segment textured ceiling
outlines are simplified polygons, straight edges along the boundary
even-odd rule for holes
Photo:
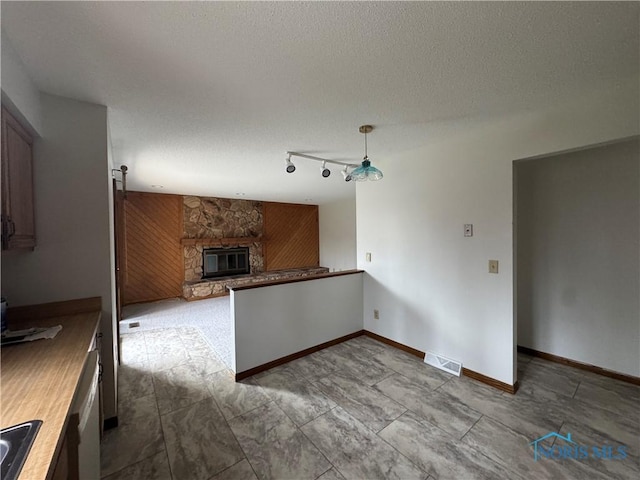
[[[287,175],[283,169],[286,149],[328,158],[360,161],[364,142],[357,126],[368,122],[377,128],[369,135],[369,153],[374,165],[377,158],[426,144],[442,122],[463,124],[465,119],[501,115],[556,104],[584,91],[611,87],[638,76],[638,3],[482,2],[14,2],[1,2],[2,27],[37,86],[45,92],[108,105],[115,164],[128,164],[130,189],[152,191],[151,185],[164,185],[162,192],[233,197],[240,192],[247,198],[317,204],[354,195],[354,185],[345,183],[337,170],[327,179],[321,178],[319,164],[300,158],[296,173]]]

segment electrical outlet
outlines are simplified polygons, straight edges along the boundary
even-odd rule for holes
[[[374,319],[378,320],[379,318],[379,311],[378,309],[374,309],[373,312]]]
[[[499,264],[498,260],[489,260],[489,273],[491,273],[498,274],[499,270]]]

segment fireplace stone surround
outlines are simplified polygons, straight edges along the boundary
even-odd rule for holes
[[[263,232],[263,209],[262,202],[248,200],[190,196],[184,196],[183,225],[183,247],[184,269],[183,297],[188,300],[193,300],[229,294],[226,288],[269,281],[328,273],[330,269],[322,267],[294,269],[265,272],[262,238]],[[231,277],[211,278],[203,279],[203,249],[210,247],[236,248],[241,246],[249,247],[249,256],[250,274]]]

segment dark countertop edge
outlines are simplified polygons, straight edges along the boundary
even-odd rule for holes
[[[309,275],[262,282],[258,282],[246,285],[232,287],[226,286],[227,290],[236,292],[239,291],[271,286],[314,280],[328,278],[364,273],[364,270],[346,270],[348,271],[332,272],[321,274]]]

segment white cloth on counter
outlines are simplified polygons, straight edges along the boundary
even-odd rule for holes
[[[32,328],[16,331],[12,331],[8,330],[2,333],[2,344],[5,345],[15,343],[20,343],[44,339],[53,339],[62,329],[61,325],[50,327]]]
[[[51,339],[55,337],[62,329],[61,324],[56,326],[50,327],[42,331],[37,332],[32,334],[25,337],[25,341],[32,341],[42,339]]]

